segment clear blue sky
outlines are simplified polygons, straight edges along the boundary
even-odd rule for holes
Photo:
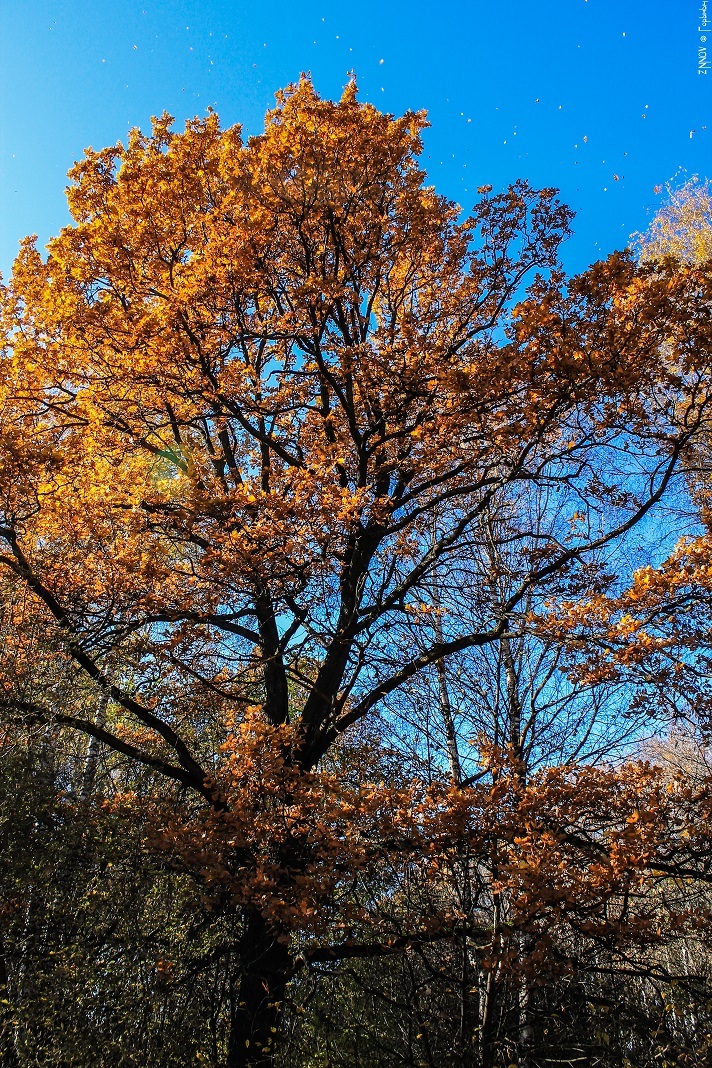
[[[577,213],[576,236],[566,250],[567,265],[574,270],[626,242],[631,231],[645,227],[657,200],[653,190],[682,168],[705,176],[712,173],[712,67],[706,77],[697,74],[701,0],[543,0],[524,2],[364,0],[347,5],[311,0],[266,3],[220,0],[5,0],[0,5],[0,268],[6,276],[21,235],[36,231],[42,244],[67,221],[64,193],[66,171],[88,145],[98,148],[124,138],[130,126],[147,127],[150,116],[168,109],[180,122],[214,105],[225,124],[241,121],[249,134],[258,132],[275,91],[307,70],[323,96],[338,96],[351,68],[356,72],[362,96],[391,112],[427,108],[432,125],[426,136],[425,165],[436,188],[468,209],[479,184],[491,183],[497,190],[521,175],[536,185],[556,185]]]

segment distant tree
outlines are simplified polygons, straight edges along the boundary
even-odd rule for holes
[[[671,256],[684,263],[692,264],[705,262],[712,258],[712,188],[708,180],[695,176],[682,183],[669,182],[661,191],[664,195],[663,204],[655,214],[647,231],[635,236],[638,253],[642,261],[652,261]]]

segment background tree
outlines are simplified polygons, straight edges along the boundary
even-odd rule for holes
[[[694,176],[684,182],[668,182],[664,188],[664,204],[655,214],[648,230],[643,234],[634,235],[640,257],[643,261],[654,261],[670,256],[683,263],[704,263],[712,257],[712,193],[708,180]],[[663,192],[662,187],[657,187],[656,192]]]

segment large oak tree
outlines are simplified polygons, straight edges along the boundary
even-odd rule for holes
[[[352,789],[347,801],[324,762],[346,731],[431,667],[462,651],[511,638],[527,614],[548,597],[599,595],[611,578],[600,565],[601,550],[627,536],[669,492],[708,413],[710,280],[703,267],[642,266],[619,254],[568,280],[557,257],[572,218],[551,190],[535,191],[522,181],[497,196],[487,187],[470,217],[436,193],[419,165],[423,114],[395,119],[359,102],[352,84],[338,103],[322,101],[306,78],[280,94],[262,135],[243,142],[237,128],[222,130],[214,113],[174,133],[167,115],[154,121],[152,133],[86,156],[72,171],[69,201],[74,221],[41,254],[26,241],[2,297],[4,348],[0,368],[0,564],[27,590],[22,611],[44,621],[48,637],[39,664],[27,655],[20,612],[10,628],[4,670],[7,706],[35,721],[48,718],[83,733],[147,772],[175,784],[196,818],[176,828],[165,818],[155,832],[207,886],[218,886],[242,918],[241,981],[233,1012],[229,1066],[270,1064],[286,985],[302,962],[291,933],[332,907],[337,881],[368,865],[379,848],[410,853],[428,832],[416,824],[428,806],[401,786]],[[473,610],[461,615],[433,604],[433,586],[494,529],[528,547],[503,602],[471,584]],[[532,529],[487,521],[514,500],[544,493],[556,502],[557,522]],[[370,951],[349,942],[315,949],[326,960]],[[58,672],[76,678],[76,701],[49,685]],[[401,947],[435,935],[428,926],[402,937]],[[86,688],[94,689],[96,714],[87,714]],[[129,801],[151,806],[149,789]]]

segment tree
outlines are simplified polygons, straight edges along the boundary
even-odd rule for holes
[[[666,720],[692,729],[693,735],[702,729],[702,746],[709,732],[709,694],[707,684],[710,640],[709,617],[711,423],[706,415],[688,444],[685,466],[686,491],[678,505],[682,529],[669,548],[654,561],[641,561],[628,587],[570,604],[559,616],[565,621],[559,635],[569,629],[574,635],[585,665],[591,666],[592,653],[597,662],[591,673],[584,666],[578,678],[623,678],[647,692],[638,694],[641,704],[650,703],[665,709]],[[640,261],[661,275],[673,264],[684,271],[687,266],[709,268],[712,245],[712,204],[709,181],[694,176],[681,184],[666,183],[664,201],[645,233],[633,235]],[[710,327],[707,300],[700,300],[692,328],[700,325],[707,338],[704,348],[709,353]],[[693,383],[703,365],[690,354],[680,366],[680,373]]]
[[[705,263],[712,255],[712,193],[709,181],[694,176],[681,184],[669,182],[665,188],[665,199],[663,205],[655,214],[648,230],[643,235],[635,235],[640,258],[645,261],[654,261],[670,256],[683,263]],[[661,192],[660,187],[656,187],[656,192]]]
[[[46,260],[26,241],[2,297],[1,565],[27,590],[27,611],[42,618],[49,640],[41,667],[77,681],[58,706],[38,681],[20,623],[10,630],[5,704],[9,715],[80,731],[145,773],[124,803],[144,811],[154,845],[192,873],[211,901],[240,915],[239,978],[231,1019],[228,1066],[271,1065],[288,982],[306,959],[298,934],[316,937],[311,960],[380,955],[448,934],[451,914],[385,941],[338,942],[336,918],[356,873],[381,874],[384,855],[405,867],[433,840],[462,827],[461,804],[426,795],[425,785],[343,783],[326,765],[343,735],[428,669],[461,652],[510,639],[534,602],[568,589],[577,599],[604,590],[612,579],[590,561],[644,520],[674,485],[691,441],[707,418],[709,277],[702,268],[640,267],[621,254],[566,280],[557,257],[571,217],[550,189],[536,192],[522,181],[496,196],[487,189],[469,219],[434,191],[417,162],[425,116],[390,117],[359,101],[351,83],[338,103],[322,101],[305,78],[281,94],[262,135],[243,144],[236,128],[223,131],[212,113],[176,134],[164,114],[147,137],[133,130],[127,144],[88,154],[70,173],[72,222],[49,245]],[[538,534],[503,602],[486,593],[464,620],[447,613],[431,629],[433,584],[459,557],[497,502],[547,490],[565,526]],[[413,650],[412,627],[420,620],[429,639]],[[169,798],[149,784],[162,779],[176,788]]]

